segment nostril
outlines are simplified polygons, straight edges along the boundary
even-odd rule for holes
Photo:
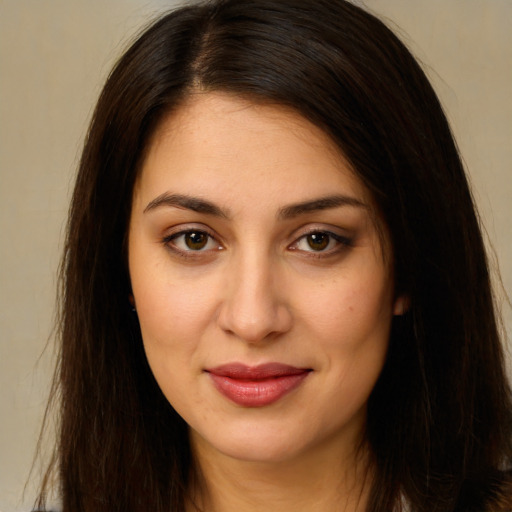
[[[279,295],[277,288],[277,283],[272,274],[273,270],[269,262],[261,257],[255,258],[253,253],[246,252],[238,263],[233,265],[229,280],[226,284],[223,299],[219,304],[217,320],[221,329],[230,336],[234,336],[248,343],[258,343],[276,338],[280,334],[289,330],[291,326],[291,316],[285,303]]]

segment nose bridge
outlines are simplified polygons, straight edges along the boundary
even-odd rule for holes
[[[242,248],[233,261],[227,278],[225,298],[220,316],[221,327],[225,330],[250,343],[256,343],[278,333],[282,333],[289,329],[291,318],[283,297],[283,293],[278,294],[278,284],[279,264],[268,251],[254,244]]]

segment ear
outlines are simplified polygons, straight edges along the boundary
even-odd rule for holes
[[[410,297],[407,295],[399,295],[395,300],[393,307],[393,315],[398,316],[404,315],[409,309],[410,307]]]
[[[128,297],[129,302],[132,307],[135,308],[135,302],[133,294],[130,293]]]

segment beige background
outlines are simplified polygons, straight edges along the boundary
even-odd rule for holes
[[[112,64],[132,35],[158,12],[171,6],[174,2],[133,0],[0,0],[0,512],[29,510],[34,491],[29,487],[23,504],[22,491],[31,464],[51,372],[51,350],[38,360],[51,331],[56,273],[69,194],[81,144],[95,99]],[[512,290],[512,236],[509,219],[512,199],[512,88],[512,0],[366,0],[366,5],[390,21],[424,64],[436,87],[446,108],[469,171],[490,238],[501,264],[503,282],[509,294]],[[508,307],[505,312],[508,333],[512,332],[512,316]]]

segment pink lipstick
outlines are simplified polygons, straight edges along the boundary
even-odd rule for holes
[[[291,366],[279,363],[270,363],[251,367],[238,363],[231,363],[207,370],[217,390],[228,399],[237,404],[246,407],[262,407],[274,403],[300,385],[307,376],[311,370]]]

